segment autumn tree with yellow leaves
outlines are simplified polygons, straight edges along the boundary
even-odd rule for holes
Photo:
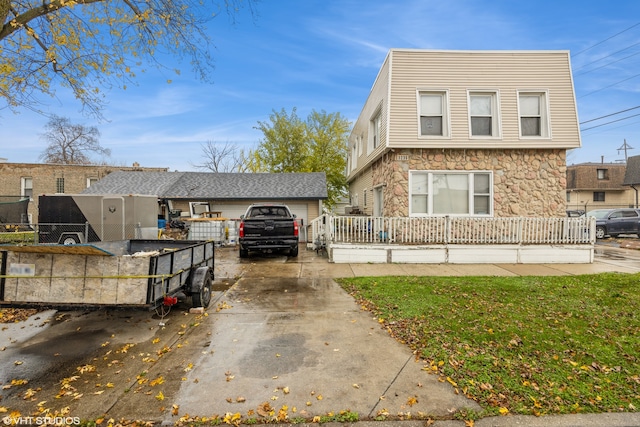
[[[70,89],[85,110],[98,116],[104,103],[104,90],[114,86],[124,88],[136,78],[136,72],[142,72],[146,63],[179,73],[179,71],[163,64],[159,57],[166,55],[188,60],[196,75],[203,81],[208,81],[213,64],[209,49],[211,41],[205,24],[223,11],[233,17],[241,8],[246,7],[253,11],[254,0],[28,0],[18,1],[0,0],[0,107],[15,110],[22,108],[39,109],[41,94],[54,96],[56,87],[61,86]]]

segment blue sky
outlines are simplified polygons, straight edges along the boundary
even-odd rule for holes
[[[395,0],[391,1],[375,0],[264,0],[256,6],[257,15],[252,16],[247,9],[240,12],[233,24],[225,14],[217,17],[209,27],[214,43],[211,50],[216,62],[211,85],[195,79],[186,63],[181,64],[170,58],[164,61],[165,65],[183,70],[180,76],[151,69],[125,90],[113,89],[107,92],[106,122],[81,115],[80,105],[61,90],[56,99],[46,99],[48,111],[88,126],[97,126],[101,133],[100,144],[113,152],[106,160],[117,165],[130,165],[135,162],[148,167],[167,167],[171,170],[189,171],[199,162],[206,141],[231,142],[244,149],[255,148],[262,135],[255,127],[259,121],[267,121],[273,110],[290,112],[294,107],[304,120],[312,109],[338,113],[355,122],[388,50],[394,48],[473,50],[570,50],[580,122],[614,114],[609,117],[582,124],[582,148],[570,152],[568,163],[597,162],[614,162],[625,158],[618,150],[625,141],[633,148],[627,155],[640,155],[640,107],[640,78],[640,1],[544,0],[529,2],[506,0]],[[4,108],[0,113],[0,157],[12,162],[36,163],[47,143],[40,136],[48,119],[26,110],[17,115]]]

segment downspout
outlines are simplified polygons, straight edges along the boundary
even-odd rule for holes
[[[637,208],[639,207],[638,202],[638,190],[635,185],[631,185],[631,188],[633,188],[635,192],[635,208]]]

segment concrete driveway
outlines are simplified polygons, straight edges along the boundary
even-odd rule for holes
[[[451,385],[426,372],[410,350],[390,337],[378,322],[333,281],[331,277],[354,275],[340,270],[350,266],[335,266],[310,251],[301,251],[299,257],[271,256],[239,260],[236,250],[223,248],[217,252],[214,300],[205,314],[190,313],[186,302],[175,307],[165,316],[138,310],[108,310],[40,313],[18,327],[4,327],[0,333],[0,385],[3,389],[0,406],[23,416],[46,412],[91,420],[103,417],[173,423],[182,418],[187,419],[238,414],[243,417],[305,419],[348,410],[362,419],[378,415],[418,414],[447,418],[462,408],[480,409],[476,403],[456,393]]]
[[[341,411],[357,412],[361,418],[375,417],[379,413],[393,414],[408,413],[447,417],[461,408],[479,409],[476,403],[456,394],[451,384],[439,382],[437,376],[430,375],[407,347],[397,342],[384,331],[370,313],[361,310],[354,300],[331,279],[315,273],[331,271],[331,266],[321,260],[315,260],[311,252],[304,252],[297,261],[277,256],[250,259],[244,265],[243,275],[224,296],[224,308],[210,317],[211,342],[197,362],[190,379],[198,378],[199,382],[186,381],[176,397],[180,410],[190,414],[202,413],[203,407],[214,413],[246,413],[267,404],[278,413],[283,407],[290,418],[298,417],[311,418]],[[206,394],[200,392],[204,387]]]

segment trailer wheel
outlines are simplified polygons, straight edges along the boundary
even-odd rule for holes
[[[64,245],[71,245],[80,243],[80,241],[78,237],[73,235],[67,235],[69,236],[64,236],[61,240],[61,244]]]
[[[212,276],[208,267],[202,267],[197,269],[192,280],[191,288],[192,292],[192,303],[193,307],[208,307],[211,300]]]

